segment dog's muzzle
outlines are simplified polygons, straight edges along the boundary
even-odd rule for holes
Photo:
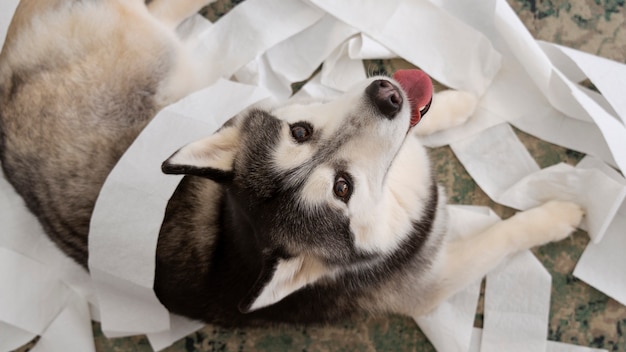
[[[398,88],[396,87],[388,80],[380,79],[373,82],[366,88],[365,92],[372,102],[385,117],[389,119],[393,119],[401,109],[403,101],[402,95]]]

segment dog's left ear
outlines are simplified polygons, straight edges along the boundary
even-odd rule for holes
[[[278,302],[292,293],[308,285],[313,283],[332,272],[328,267],[319,261],[313,258],[301,256],[286,259],[282,258],[267,258],[264,263],[261,273],[255,284],[246,297],[239,303],[239,310],[243,313],[251,312],[271,305]]]
[[[193,142],[183,147],[177,151],[162,164],[162,171],[167,174],[183,174],[199,176],[211,179],[217,182],[227,182],[233,179],[233,174],[232,170],[234,159],[239,147],[240,141],[240,134],[239,129],[235,124],[231,124],[222,128],[212,135],[203,139]]]

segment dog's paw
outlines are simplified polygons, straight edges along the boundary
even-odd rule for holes
[[[577,228],[581,221],[584,214],[582,207],[576,203],[564,201],[549,201],[540,207],[546,212],[552,223],[552,227],[551,231],[548,231],[548,241],[559,241],[569,236]]]
[[[517,225],[523,227],[526,233],[522,246],[528,248],[552,242],[559,241],[569,236],[577,227],[580,223],[584,214],[583,210],[578,204],[566,201],[550,201],[535,208],[519,213],[517,217],[518,221]]]
[[[461,125],[466,122],[471,115],[475,112],[478,102],[477,97],[471,93],[463,91],[451,90],[446,90],[435,94],[429,110],[421,122],[417,125],[415,130],[418,135],[427,135],[442,130],[455,127]]]

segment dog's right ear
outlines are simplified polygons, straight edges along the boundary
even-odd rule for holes
[[[182,174],[200,176],[222,183],[231,181],[233,177],[233,162],[239,147],[240,137],[239,128],[234,124],[230,124],[217,131],[215,134],[200,140],[191,143],[183,147],[177,151],[162,164],[162,171],[167,174]]]

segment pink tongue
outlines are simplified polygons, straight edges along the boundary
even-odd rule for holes
[[[422,118],[422,110],[425,113],[431,101],[433,92],[433,86],[430,77],[421,70],[413,69],[408,70],[397,70],[393,77],[401,86],[405,92],[410,102],[412,114],[411,119],[411,127],[416,125]]]

